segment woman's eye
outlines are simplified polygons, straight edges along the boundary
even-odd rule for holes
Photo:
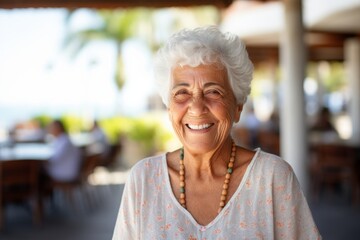
[[[216,90],[210,90],[206,92],[205,95],[210,98],[214,99],[218,99],[218,98],[222,97],[222,95],[220,91]]]
[[[175,93],[174,95],[176,96],[174,97],[179,96],[189,95],[189,92],[186,90],[180,90],[176,92]]]
[[[190,93],[186,90],[180,90],[176,92],[175,91],[174,98],[177,101],[184,101],[188,99],[189,97],[190,99]]]

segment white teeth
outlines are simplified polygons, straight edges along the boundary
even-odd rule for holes
[[[190,129],[199,130],[205,129],[210,127],[212,125],[210,124],[204,124],[198,125],[188,124],[188,125]]]

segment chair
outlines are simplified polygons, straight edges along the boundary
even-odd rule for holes
[[[122,147],[121,143],[117,143],[110,145],[108,154],[105,157],[104,155],[100,164],[102,166],[106,167],[110,167],[114,165],[115,165],[116,162],[120,152],[121,152]]]
[[[100,153],[96,154],[87,155],[84,157],[84,161],[81,168],[80,173],[80,180],[84,185],[84,183],[87,184],[88,182],[88,178],[94,171],[97,166],[99,166],[102,160],[102,154]]]
[[[321,188],[324,186],[333,190],[337,186],[341,186],[344,184],[348,184],[350,187],[352,195],[352,201],[355,202],[357,201],[358,189],[356,166],[354,160],[354,155],[351,148],[343,145],[331,144],[319,144],[315,146],[314,145],[313,150],[314,156],[310,165],[310,170],[314,196],[318,199]]]
[[[64,192],[68,199],[73,205],[73,195],[75,191],[80,190],[80,191],[86,189],[84,188],[88,186],[88,177],[93,173],[95,169],[100,163],[102,159],[102,155],[100,154],[92,154],[88,155],[85,155],[82,162],[79,173],[77,178],[72,181],[60,181],[52,180],[50,184],[50,188],[53,190],[57,189],[62,191],[63,192]],[[90,203],[90,198],[88,195],[88,200]]]
[[[33,219],[34,224],[38,224],[41,222],[42,214],[42,204],[41,199],[39,193],[39,173],[41,161],[37,160],[5,160],[0,162],[0,228],[3,228],[4,222],[4,215],[5,205],[8,203],[21,203],[31,201],[32,205]]]

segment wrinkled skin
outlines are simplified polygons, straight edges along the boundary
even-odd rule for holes
[[[230,133],[233,123],[239,121],[242,105],[236,105],[236,100],[228,80],[225,68],[212,65],[201,65],[196,67],[184,66],[179,66],[173,69],[170,90],[170,98],[168,110],[173,127],[185,149],[190,151],[193,155],[210,153],[220,149],[226,143],[230,144]]]

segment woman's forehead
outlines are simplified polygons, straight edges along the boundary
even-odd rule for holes
[[[227,75],[225,69],[226,68],[219,68],[218,66],[214,65],[200,65],[195,67],[187,66],[178,66],[172,69],[172,84],[184,84],[188,83],[192,81],[199,81],[199,80],[205,83],[212,82],[216,82],[221,84],[225,84],[227,81]]]

